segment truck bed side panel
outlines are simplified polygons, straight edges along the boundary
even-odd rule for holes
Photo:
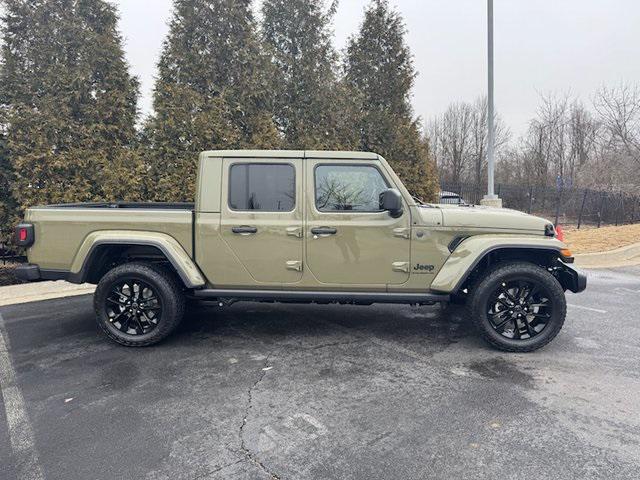
[[[28,258],[30,263],[38,264],[42,269],[69,270],[76,254],[86,236],[93,232],[105,230],[122,230],[145,231],[164,233],[174,238],[191,257],[192,253],[192,212],[187,210],[133,209],[34,208],[27,211],[25,220],[35,225],[35,243],[28,251]]]

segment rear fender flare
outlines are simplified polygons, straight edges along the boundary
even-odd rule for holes
[[[69,281],[76,283],[82,283],[86,280],[88,272],[95,257],[98,247],[106,245],[113,245],[150,246],[158,248],[172,265],[187,288],[200,288],[205,286],[206,281],[203,275],[188,254],[176,239],[167,234],[156,232],[132,231],[100,231],[88,234],[75,256],[70,270]]]

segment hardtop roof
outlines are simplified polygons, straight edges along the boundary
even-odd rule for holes
[[[369,152],[345,151],[287,150],[213,150],[202,152],[202,155],[209,158],[216,157],[245,158],[297,158],[320,159],[324,158],[331,159],[374,160],[379,159],[377,154]]]

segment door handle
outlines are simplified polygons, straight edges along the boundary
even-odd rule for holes
[[[328,227],[316,227],[311,229],[311,233],[315,235],[333,235],[337,233],[337,229],[336,228]]]
[[[297,238],[302,238],[303,236],[302,228],[300,227],[286,227],[286,232],[288,236],[293,236]]]
[[[393,229],[393,235],[396,237],[401,238],[410,239],[410,229],[408,228],[400,227],[402,228],[397,228]]]
[[[252,226],[240,226],[238,227],[232,227],[232,232],[236,234],[245,235],[249,235],[257,233],[257,228]]]

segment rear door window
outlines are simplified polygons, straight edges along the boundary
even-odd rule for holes
[[[242,163],[232,165],[229,174],[229,207],[234,210],[243,211],[290,212],[295,208],[295,168],[289,164]]]

